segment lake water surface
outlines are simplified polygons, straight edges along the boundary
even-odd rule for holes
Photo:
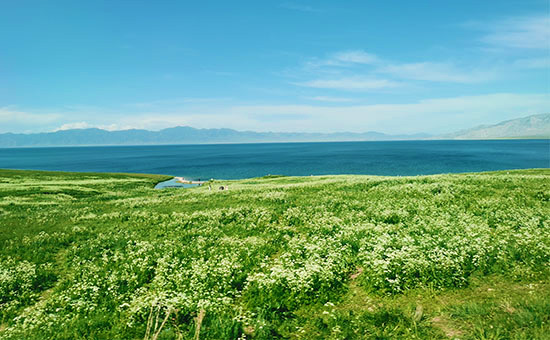
[[[0,149],[0,168],[100,172],[126,172],[176,175],[192,179],[236,179],[263,176],[269,174],[292,175],[359,174],[386,175],[415,175],[470,172],[530,168],[550,168],[550,140],[439,141],[336,142],[316,143],[278,143],[244,144],[134,146],[66,147],[26,148],[11,148]]]

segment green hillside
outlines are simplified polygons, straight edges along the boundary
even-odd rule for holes
[[[488,173],[406,177],[342,176],[260,178],[236,181],[215,181],[211,190],[206,186],[189,189],[153,190],[154,183],[171,177],[150,175],[71,173],[1,170],[0,180],[0,338],[5,339],[491,339],[542,339],[550,335],[550,169]],[[220,185],[229,185],[229,191],[216,190]]]

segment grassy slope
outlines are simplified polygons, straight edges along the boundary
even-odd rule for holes
[[[151,175],[62,173],[0,170],[0,338],[153,338],[166,316],[166,322],[158,334],[159,338],[194,338],[198,326],[200,339],[237,338],[380,338],[541,339],[550,334],[549,314],[550,306],[550,169],[490,173],[409,177],[339,176],[265,178],[220,182],[212,186],[229,184],[230,192],[209,191],[208,188],[153,190],[153,184],[169,177]]]

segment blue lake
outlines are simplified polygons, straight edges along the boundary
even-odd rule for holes
[[[192,145],[124,146],[21,148],[0,148],[0,168],[100,172],[127,172],[175,175],[193,179],[236,179],[263,176],[268,174],[291,175],[356,174],[389,175],[415,175],[534,168],[550,168],[550,140],[437,141],[336,142],[316,143],[283,143]]]

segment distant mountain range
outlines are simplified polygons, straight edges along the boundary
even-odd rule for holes
[[[451,139],[491,139],[514,138],[550,138],[550,113],[539,114],[511,120],[504,121],[494,125],[483,125],[449,134],[439,136],[436,138]]]
[[[22,134],[5,133],[0,135],[0,147],[47,146],[105,145],[132,145],[187,144],[234,143],[288,142],[333,141],[360,141],[424,139],[431,136],[427,134],[401,135],[392,135],[376,132],[354,133],[287,133],[238,131],[230,129],[198,129],[184,126],[164,129],[159,131],[140,130],[136,129],[116,131],[108,131],[95,128],[66,130],[46,133]]]
[[[190,127],[177,127],[154,131],[136,129],[116,131],[108,131],[96,128],[67,130],[44,133],[22,134],[8,133],[0,134],[0,147],[64,146],[93,145],[134,145],[234,143],[289,142],[350,141],[414,140],[429,139],[484,139],[507,138],[550,138],[550,114],[540,114],[502,122],[495,125],[481,126],[447,135],[434,136],[426,134],[396,135],[391,135],[378,132],[352,133],[345,132],[339,133],[287,133],[238,131],[230,129],[197,129]]]

